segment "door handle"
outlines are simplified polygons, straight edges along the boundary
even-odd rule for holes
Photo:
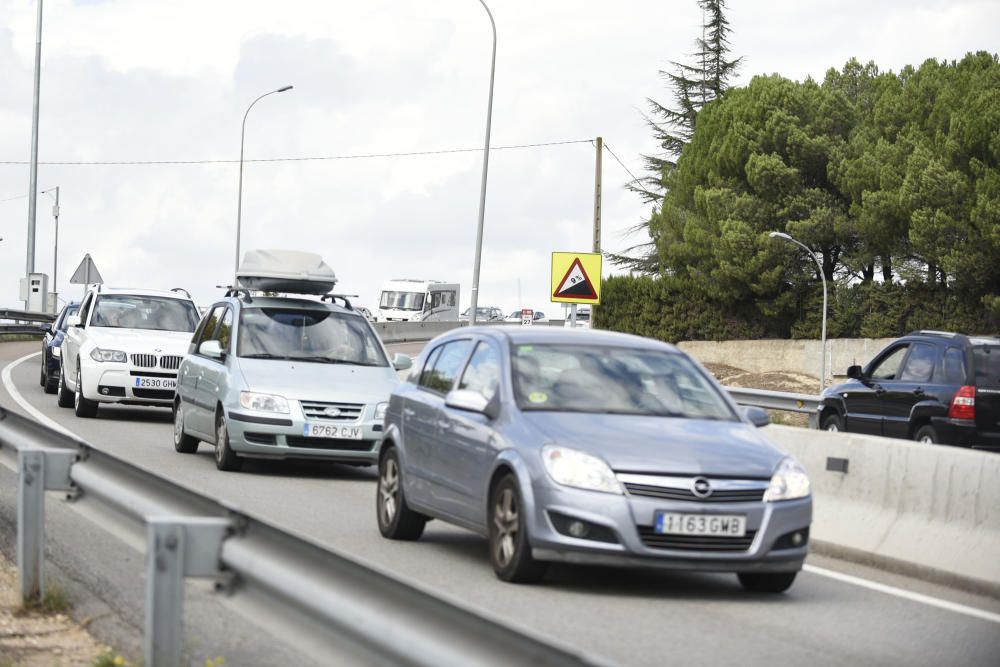
[[[875,393],[880,396],[885,393],[886,393],[886,389],[880,385],[875,385]]]
[[[403,410],[403,415],[406,417],[412,417],[416,414],[414,410],[407,408]]]

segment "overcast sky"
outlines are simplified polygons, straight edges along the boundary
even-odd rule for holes
[[[205,160],[239,158],[240,120],[255,96],[290,83],[295,89],[259,102],[248,119],[246,158],[337,156],[475,148],[483,146],[491,29],[478,0],[282,0],[45,0],[39,159],[46,161]],[[362,303],[373,306],[382,281],[400,276],[461,282],[463,309],[470,298],[482,151],[414,157],[251,163],[244,169],[243,248],[286,248],[319,251],[339,275],[338,291],[360,294]],[[702,17],[694,0],[489,0],[497,23],[498,41],[492,144],[496,146],[603,138],[633,172],[641,173],[641,154],[657,150],[641,117],[645,98],[670,99],[657,72],[692,51]],[[238,165],[56,166],[39,167],[39,189],[61,186],[59,288],[62,296],[78,298],[83,288],[68,285],[70,274],[89,251],[109,286],[187,287],[202,306],[220,294],[215,285],[230,281],[233,271]],[[957,59],[970,50],[1000,51],[1000,0],[730,0],[733,54],[745,57],[738,84],[760,73],[819,78],[853,56],[892,70],[930,58]],[[523,305],[559,314],[562,308],[548,302],[550,251],[590,250],[595,152],[590,143],[493,151],[490,161],[480,303],[510,310]],[[33,0],[0,0],[0,161],[29,160],[36,4]],[[648,214],[647,206],[623,187],[630,177],[607,153],[604,160],[604,250],[618,251],[640,240],[624,232]],[[0,202],[0,307],[17,306],[17,281],[25,269],[27,198]],[[39,195],[36,270],[52,273],[53,243],[51,200]],[[26,194],[30,168],[0,164],[0,201]]]

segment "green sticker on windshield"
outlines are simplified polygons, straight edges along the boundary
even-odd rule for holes
[[[529,345],[521,345],[523,346],[519,346],[518,351],[522,353],[529,353],[533,352],[533,346]]]
[[[529,394],[528,398],[531,403],[539,404],[547,402],[548,398],[547,394],[543,392],[533,392]]]

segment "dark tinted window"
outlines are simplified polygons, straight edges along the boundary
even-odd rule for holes
[[[1000,388],[1000,346],[973,347],[973,356],[975,371],[975,385],[978,387]]]
[[[906,353],[908,345],[902,345],[895,348],[875,366],[871,373],[871,379],[891,380],[896,378],[899,367]]]
[[[418,384],[427,388],[434,365],[441,353],[443,346],[436,347],[427,358],[420,376]]]
[[[493,346],[486,343],[480,342],[473,354],[459,384],[459,388],[478,392],[488,399],[492,399],[498,388],[500,373],[500,356]]]
[[[85,299],[81,307],[80,314],[81,322],[81,326],[86,326],[88,317],[91,309],[91,305],[93,301],[93,297],[91,293]]]
[[[216,335],[216,339],[218,340],[223,351],[228,351],[230,346],[233,320],[233,309],[227,308],[223,317],[217,328]]]
[[[965,357],[963,351],[957,348],[948,348],[944,356],[943,375],[943,379],[944,383],[952,385],[964,385],[966,381]]]
[[[442,393],[447,393],[453,386],[471,347],[471,340],[460,340],[445,344],[428,376],[422,384],[432,390]]]
[[[899,376],[900,381],[911,382],[927,382],[931,380],[936,359],[936,348],[932,345],[917,343],[912,346],[910,354]]]
[[[213,339],[218,323],[222,316],[225,306],[219,306],[214,308],[204,325],[199,341],[199,343],[204,341]]]
[[[64,308],[59,320],[59,322],[56,328],[59,330],[65,331],[67,327],[66,322],[69,316],[76,315],[79,311],[80,305],[73,304],[75,305],[69,305]]]

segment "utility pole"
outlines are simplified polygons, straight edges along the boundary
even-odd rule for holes
[[[37,194],[38,140],[40,85],[40,70],[43,5],[42,0],[38,0],[37,11],[34,81],[30,174],[26,270],[25,278],[26,284],[26,293],[25,310],[29,309],[27,298],[30,291],[29,275],[35,271],[36,202]]]
[[[53,266],[53,285],[52,289],[54,304],[54,312],[58,312],[58,291],[57,286],[58,264],[58,247],[59,215],[60,211],[59,204],[59,196],[60,186],[55,186],[55,203],[53,207],[53,212],[55,227],[54,257]]]
[[[593,253],[601,253],[601,227],[602,205],[602,177],[603,137],[599,136],[596,139],[594,205],[593,236]],[[591,306],[590,315],[590,325],[593,329],[596,314],[597,304]]]

